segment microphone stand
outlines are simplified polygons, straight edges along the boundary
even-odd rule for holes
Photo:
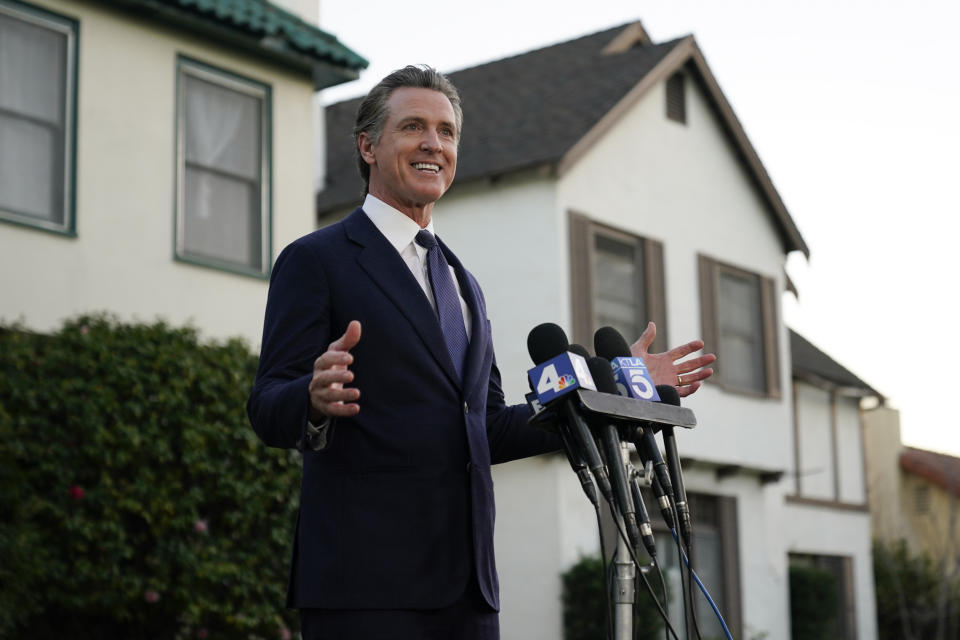
[[[580,388],[572,393],[579,399],[581,408],[587,412],[619,420],[651,422],[665,426],[692,428],[697,422],[693,412],[686,408],[644,401]],[[615,608],[614,640],[631,640],[633,636],[633,618],[635,595],[636,566],[626,539],[626,530],[622,519],[615,509],[611,508],[617,529],[617,544],[614,558],[616,579],[614,601]],[[537,414],[529,419],[528,424],[549,430],[557,429],[543,415]],[[621,458],[626,454],[624,443],[621,442]]]

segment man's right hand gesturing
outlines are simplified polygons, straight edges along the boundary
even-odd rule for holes
[[[353,372],[348,369],[354,358],[349,352],[359,341],[361,334],[361,323],[355,320],[350,322],[344,334],[330,344],[326,352],[315,360],[313,374],[309,387],[310,403],[310,421],[318,425],[329,417],[349,417],[357,414],[360,408],[356,401],[361,394],[358,388],[345,388],[344,384],[352,382],[354,377]]]

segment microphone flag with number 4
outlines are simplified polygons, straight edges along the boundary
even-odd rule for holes
[[[590,373],[585,359],[580,355],[569,352],[565,352],[540,364],[528,371],[530,382],[541,404],[546,405],[553,400],[578,388],[596,390],[596,386]]]
[[[647,401],[660,402],[660,397],[650,375],[646,365],[642,358],[636,357],[617,357],[612,360],[611,364],[618,389],[622,395]]]

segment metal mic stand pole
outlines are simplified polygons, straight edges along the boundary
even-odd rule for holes
[[[613,597],[615,601],[614,622],[614,640],[632,640],[634,623],[633,619],[635,598],[636,574],[637,568],[631,556],[627,541],[624,537],[625,527],[621,516],[613,510],[617,529],[616,538],[617,542],[614,561],[615,565],[615,581]],[[621,443],[621,449],[625,444]]]

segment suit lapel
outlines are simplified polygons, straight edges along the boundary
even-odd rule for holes
[[[401,257],[359,207],[345,219],[343,224],[348,237],[363,247],[357,255],[357,262],[376,285],[410,323],[433,357],[451,380],[459,387],[461,383],[457,378],[454,366],[447,351],[436,315],[416,280]]]

